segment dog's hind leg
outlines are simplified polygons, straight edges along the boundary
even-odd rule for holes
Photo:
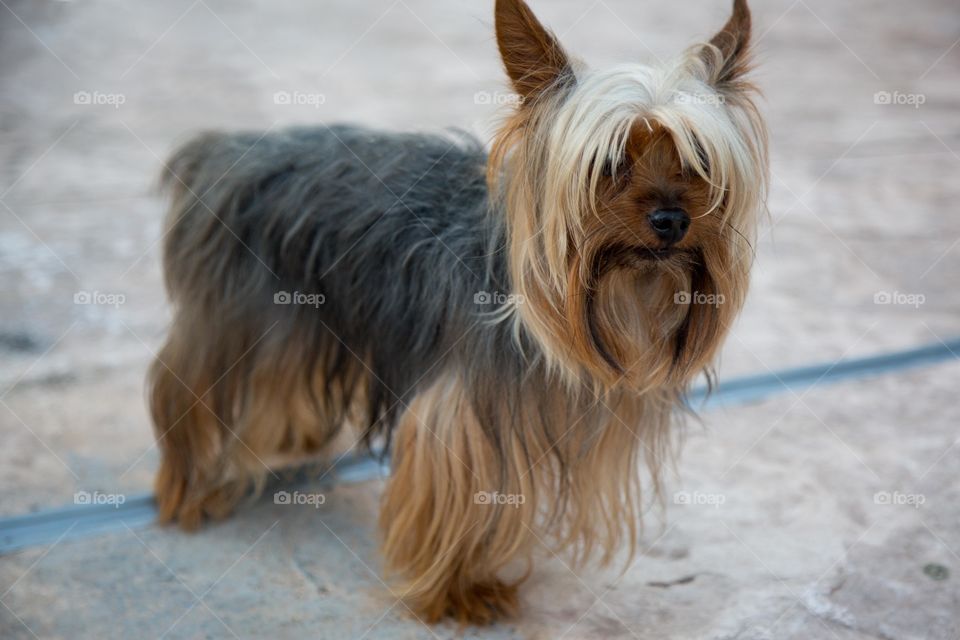
[[[181,308],[167,342],[152,365],[149,383],[150,403],[161,460],[155,487],[161,521],[176,521],[186,529],[196,528],[205,517],[220,518],[229,514],[238,501],[259,491],[277,458],[298,458],[319,455],[335,436],[345,413],[318,375],[309,375],[316,365],[301,344],[276,324],[247,333],[236,328],[221,327],[197,314],[189,319]]]
[[[242,496],[243,490],[239,483],[226,481],[224,451],[229,432],[227,411],[218,402],[232,381],[229,372],[221,371],[213,355],[215,345],[203,342],[196,328],[181,316],[175,324],[168,339],[151,366],[148,379],[148,393],[156,440],[160,453],[160,466],[154,481],[160,521],[165,522],[176,521],[185,528],[193,529],[199,526],[204,516],[216,512],[223,515]]]

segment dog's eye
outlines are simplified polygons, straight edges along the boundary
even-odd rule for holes
[[[609,159],[603,163],[602,174],[605,178],[612,179],[616,179],[618,183],[626,176],[629,171],[629,165],[623,159],[611,160]]]

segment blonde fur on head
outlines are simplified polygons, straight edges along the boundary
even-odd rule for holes
[[[710,363],[717,345],[705,345],[680,370],[668,365],[666,351],[651,359],[650,343],[664,340],[665,335],[634,336],[643,348],[631,362],[603,362],[592,344],[578,304],[592,287],[590,250],[596,247],[596,225],[619,226],[603,198],[603,166],[613,164],[613,180],[620,177],[629,142],[637,130],[667,132],[679,161],[709,187],[709,205],[692,217],[694,225],[707,215],[716,221],[715,237],[705,238],[700,257],[725,305],[725,313],[714,314],[722,327],[707,332],[718,344],[744,301],[757,220],[764,205],[767,180],[766,131],[753,99],[753,88],[740,78],[725,77],[714,69],[723,64],[722,51],[712,43],[692,48],[678,60],[658,67],[629,64],[602,71],[581,70],[548,86],[544,94],[520,107],[495,141],[489,173],[492,189],[502,194],[509,225],[510,266],[514,284],[527,303],[517,307],[515,319],[537,338],[551,367],[575,384],[584,381],[624,381],[642,389],[668,382],[681,383]],[[649,277],[665,280],[662,294],[691,293],[692,280],[675,264],[664,261]],[[661,306],[660,322],[665,326],[678,326],[676,316],[688,310]],[[650,243],[639,232],[626,241],[640,248]],[[609,318],[611,322],[626,324],[624,318]],[[651,302],[649,298],[640,302],[648,308]]]

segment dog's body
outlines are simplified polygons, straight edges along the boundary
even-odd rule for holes
[[[488,213],[486,154],[478,142],[464,135],[393,134],[352,127],[298,129],[266,136],[209,134],[190,143],[171,160],[168,182],[178,197],[165,255],[169,288],[178,307],[201,309],[212,336],[245,336],[237,345],[236,359],[260,337],[270,344],[289,344],[293,352],[284,367],[301,373],[303,389],[340,380],[351,391],[362,391],[369,434],[386,433],[404,407],[445,368],[442,362],[463,358],[463,352],[504,354],[512,364],[513,343],[502,325],[476,322],[473,292],[507,290],[501,230]],[[191,353],[201,370],[207,354]],[[345,416],[330,416],[332,430]],[[191,352],[205,345],[194,339]]]
[[[204,516],[224,516],[266,473],[265,461],[277,455],[320,454],[346,424],[367,444],[393,442],[393,470],[381,512],[387,566],[404,579],[403,594],[414,609],[432,621],[446,614],[482,623],[515,608],[515,585],[504,582],[500,573],[544,539],[587,556],[597,547],[609,561],[625,540],[633,545],[639,500],[638,458],[645,458],[654,475],[664,457],[670,419],[691,379],[710,364],[745,295],[753,220],[762,203],[766,159],[762,126],[742,81],[749,17],[744,1],[736,0],[734,17],[711,44],[659,73],[637,65],[594,76],[578,71],[520,0],[497,1],[498,42],[514,86],[526,102],[502,131],[489,157],[480,142],[466,135],[395,134],[345,126],[306,128],[271,134],[207,134],[186,145],[170,162],[165,180],[175,195],[163,256],[175,313],[174,328],[151,373],[152,409],[163,458],[157,486],[161,517],[195,528]],[[675,99],[705,92],[719,103],[698,107]]]

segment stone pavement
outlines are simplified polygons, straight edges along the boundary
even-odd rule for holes
[[[277,128],[296,123],[347,120],[393,128],[466,127],[486,136],[495,124],[505,87],[492,38],[492,2],[189,0],[4,0],[0,5],[0,438],[0,516],[70,503],[76,490],[131,494],[147,490],[156,460],[143,401],[142,374],[168,320],[156,253],[163,204],[153,190],[164,155],[193,132],[206,128]],[[546,557],[524,589],[526,615],[488,630],[465,629],[465,637],[522,638],[960,639],[960,522],[956,393],[960,363],[777,397],[749,407],[712,411],[691,427],[663,513],[650,512],[639,558],[626,573],[567,570],[564,558]],[[960,220],[959,15],[952,0],[921,0],[905,5],[859,0],[754,0],[762,85],[772,135],[773,185],[750,302],[724,353],[722,377],[904,348],[960,334]],[[457,636],[455,626],[426,629],[409,616],[378,580],[375,521],[380,482],[332,489],[321,508],[260,504],[194,537],[156,528],[30,550],[0,559],[0,637],[231,637],[412,638]],[[669,56],[722,25],[729,6],[720,1],[532,0],[532,6],[573,51],[596,65]]]

